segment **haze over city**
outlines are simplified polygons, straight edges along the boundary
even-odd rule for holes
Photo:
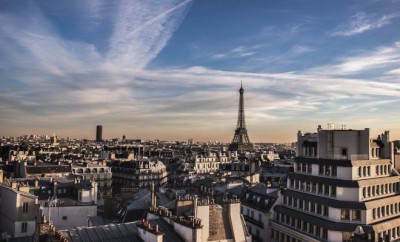
[[[374,135],[389,129],[392,140],[400,138],[398,107],[400,103],[400,3],[396,1],[359,0],[355,1],[268,1],[206,0],[188,1],[176,0],[154,1],[26,1],[2,0],[0,7],[0,135],[55,134],[62,137],[94,138],[96,125],[103,125],[103,138],[121,137],[149,139],[157,138],[171,140],[182,139],[231,141],[236,124],[240,84],[243,80],[247,128],[252,142],[295,142],[297,130],[314,132],[318,124],[337,123],[355,129],[371,128]]]

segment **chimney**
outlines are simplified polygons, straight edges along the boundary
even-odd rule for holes
[[[52,195],[53,197],[57,197],[57,191],[58,185],[56,181],[55,180],[52,184]]]
[[[158,224],[155,224],[154,229],[154,231],[158,233],[159,231]]]

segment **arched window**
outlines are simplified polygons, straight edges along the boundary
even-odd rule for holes
[[[362,167],[359,167],[358,170],[358,176],[361,177],[362,175]]]
[[[371,148],[371,156],[374,157],[375,153],[375,149],[373,148]]]

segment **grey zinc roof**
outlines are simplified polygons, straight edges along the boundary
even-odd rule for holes
[[[99,242],[104,241],[111,242],[115,241],[116,242],[138,242],[143,241],[137,236],[137,232],[136,221],[131,223],[119,224],[109,224],[100,226],[90,227],[79,227],[75,229],[69,230],[64,230],[60,231],[69,241],[74,242]]]

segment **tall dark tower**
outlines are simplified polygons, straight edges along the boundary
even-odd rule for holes
[[[96,142],[102,142],[102,127],[101,125],[97,125],[96,130]]]
[[[252,151],[253,149],[253,145],[250,141],[248,135],[246,127],[245,119],[244,106],[244,99],[243,95],[244,91],[242,84],[239,90],[240,96],[239,105],[238,116],[237,125],[232,142],[229,146],[229,150],[232,151]]]

